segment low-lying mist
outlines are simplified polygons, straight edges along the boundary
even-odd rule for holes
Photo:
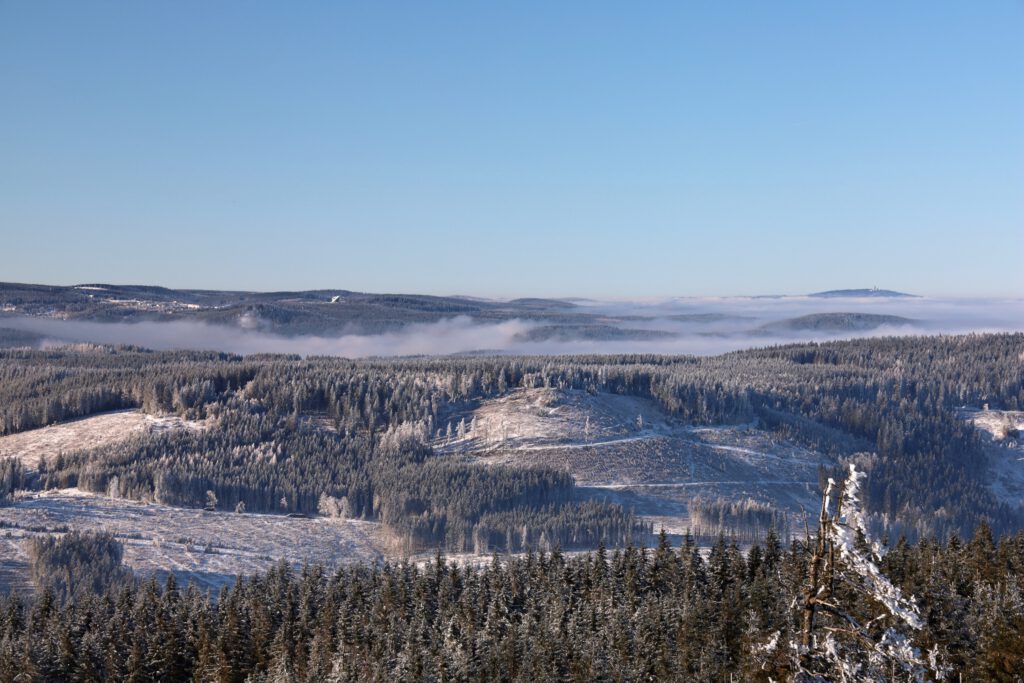
[[[48,346],[77,342],[135,345],[158,350],[180,349],[225,351],[239,354],[270,353],[355,357],[463,354],[471,353],[550,354],[646,353],[712,355],[740,349],[803,341],[821,341],[871,336],[1024,331],[1024,300],[1005,300],[905,298],[823,299],[808,297],[683,299],[655,301],[579,302],[576,311],[589,317],[587,326],[557,325],[557,334],[544,331],[553,328],[550,320],[521,318],[485,323],[467,316],[454,316],[437,322],[408,324],[395,332],[330,336],[289,336],[267,332],[246,319],[235,325],[210,324],[186,320],[106,323],[35,317],[0,317],[0,326],[41,336]]]

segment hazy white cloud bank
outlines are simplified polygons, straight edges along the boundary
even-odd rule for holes
[[[522,335],[547,323],[530,320],[513,320],[497,323],[478,323],[465,315],[427,324],[411,324],[395,332],[369,335],[351,334],[336,336],[283,336],[262,331],[256,325],[214,325],[188,321],[121,323],[106,323],[34,318],[0,318],[0,326],[37,333],[59,343],[70,341],[136,345],[154,349],[187,349],[218,350],[242,354],[261,353],[287,353],[352,357],[430,355],[482,352],[529,354],[642,353],[710,355],[745,348],[792,342],[889,335],[1024,331],[1024,300],[880,299],[824,299],[791,297],[766,299],[679,299],[651,302],[587,302],[580,310],[602,316],[598,324],[634,330],[668,331],[675,336],[650,340],[613,339],[525,341]],[[862,313],[899,316],[912,319],[914,324],[885,325],[868,331],[833,332],[814,330],[759,330],[768,323],[826,312]]]
[[[292,353],[304,355],[331,355],[351,357],[427,355],[447,354],[481,350],[503,351],[516,336],[534,326],[518,319],[494,324],[476,324],[466,316],[460,316],[433,323],[408,325],[400,331],[371,335],[349,334],[335,337],[325,336],[284,336],[245,328],[186,321],[119,323],[107,323],[31,318],[11,318],[0,321],[0,326],[23,330],[46,336],[52,345],[68,341],[136,345],[159,350],[181,349],[216,350],[242,354],[263,353]]]

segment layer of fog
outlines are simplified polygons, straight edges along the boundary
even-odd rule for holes
[[[599,316],[593,323],[627,329],[669,332],[675,336],[648,340],[566,340],[526,341],[523,336],[534,328],[545,326],[545,321],[518,319],[495,323],[479,323],[463,315],[432,323],[407,325],[399,331],[382,334],[347,334],[339,336],[283,336],[264,331],[243,320],[238,326],[208,324],[183,320],[166,322],[106,323],[41,318],[3,317],[0,326],[43,335],[52,344],[79,342],[135,345],[158,350],[177,349],[214,350],[243,354],[276,353],[354,357],[430,355],[472,353],[549,354],[638,353],[710,355],[747,348],[794,342],[911,334],[946,334],[1024,331],[1024,300],[985,300],[906,298],[822,299],[806,297],[777,298],[681,299],[639,302],[580,302],[578,312]],[[828,311],[899,316],[914,320],[913,324],[887,325],[863,332],[780,331],[759,329],[767,323]]]

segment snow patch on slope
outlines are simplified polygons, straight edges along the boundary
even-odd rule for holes
[[[653,400],[607,393],[547,388],[519,389],[497,398],[484,401],[473,410],[453,417],[451,438],[442,435],[434,442],[436,452],[488,466],[537,467],[541,466],[561,468],[573,475],[581,495],[610,499],[633,509],[658,525],[679,530],[689,524],[689,503],[694,499],[755,500],[792,513],[790,519],[795,523],[802,509],[816,505],[819,464],[832,465],[830,458],[787,442],[779,442],[769,433],[752,425],[693,426],[664,412]]]
[[[175,429],[206,429],[209,423],[205,421],[188,421],[176,416],[154,416],[135,410],[122,410],[95,415],[36,429],[0,437],[0,458],[20,457],[25,468],[31,470],[37,469],[41,458],[55,456],[59,454],[111,445],[137,435]]]
[[[1024,411],[981,410],[965,408],[959,412],[961,418],[970,422],[984,435],[984,445],[989,467],[989,487],[998,498],[1011,505],[1020,506],[1024,505]]]
[[[0,538],[0,556],[27,565],[28,540],[31,536],[60,534],[67,529],[112,532],[125,546],[125,563],[141,576],[173,571],[182,583],[192,580],[204,587],[216,588],[231,583],[236,575],[248,575],[266,570],[282,558],[297,566],[303,563],[322,563],[329,567],[348,562],[377,560],[382,557],[377,541],[378,525],[372,522],[319,518],[297,519],[279,515],[220,512],[180,508],[105,497],[75,489],[64,489],[23,496],[12,507],[0,508],[0,520],[8,526],[6,535]]]

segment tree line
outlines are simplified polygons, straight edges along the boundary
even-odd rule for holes
[[[774,681],[799,679],[805,662],[791,644],[799,641],[813,540],[783,544],[773,532],[745,551],[721,536],[705,555],[688,535],[677,549],[662,535],[653,550],[634,546],[567,557],[559,549],[494,560],[480,567],[455,565],[440,556],[422,566],[405,562],[348,566],[332,571],[314,565],[296,569],[283,562],[263,574],[238,580],[215,596],[180,584],[171,573],[165,580],[120,578],[89,591],[62,591],[44,579],[33,596],[0,596],[0,681],[210,681],[233,683],[248,681],[581,681]],[[912,657],[932,657],[947,680],[1016,681],[1024,669],[1024,534],[995,539],[984,524],[970,540],[895,542],[879,566],[915,607],[921,622],[906,646]],[[848,618],[881,630],[879,603],[869,594],[834,594]],[[73,557],[97,556],[95,566],[110,569],[110,540],[78,537],[54,545]],[[853,639],[854,656],[873,657],[872,647]],[[822,669],[815,680],[843,680],[841,671]],[[911,680],[896,668],[874,680]]]

